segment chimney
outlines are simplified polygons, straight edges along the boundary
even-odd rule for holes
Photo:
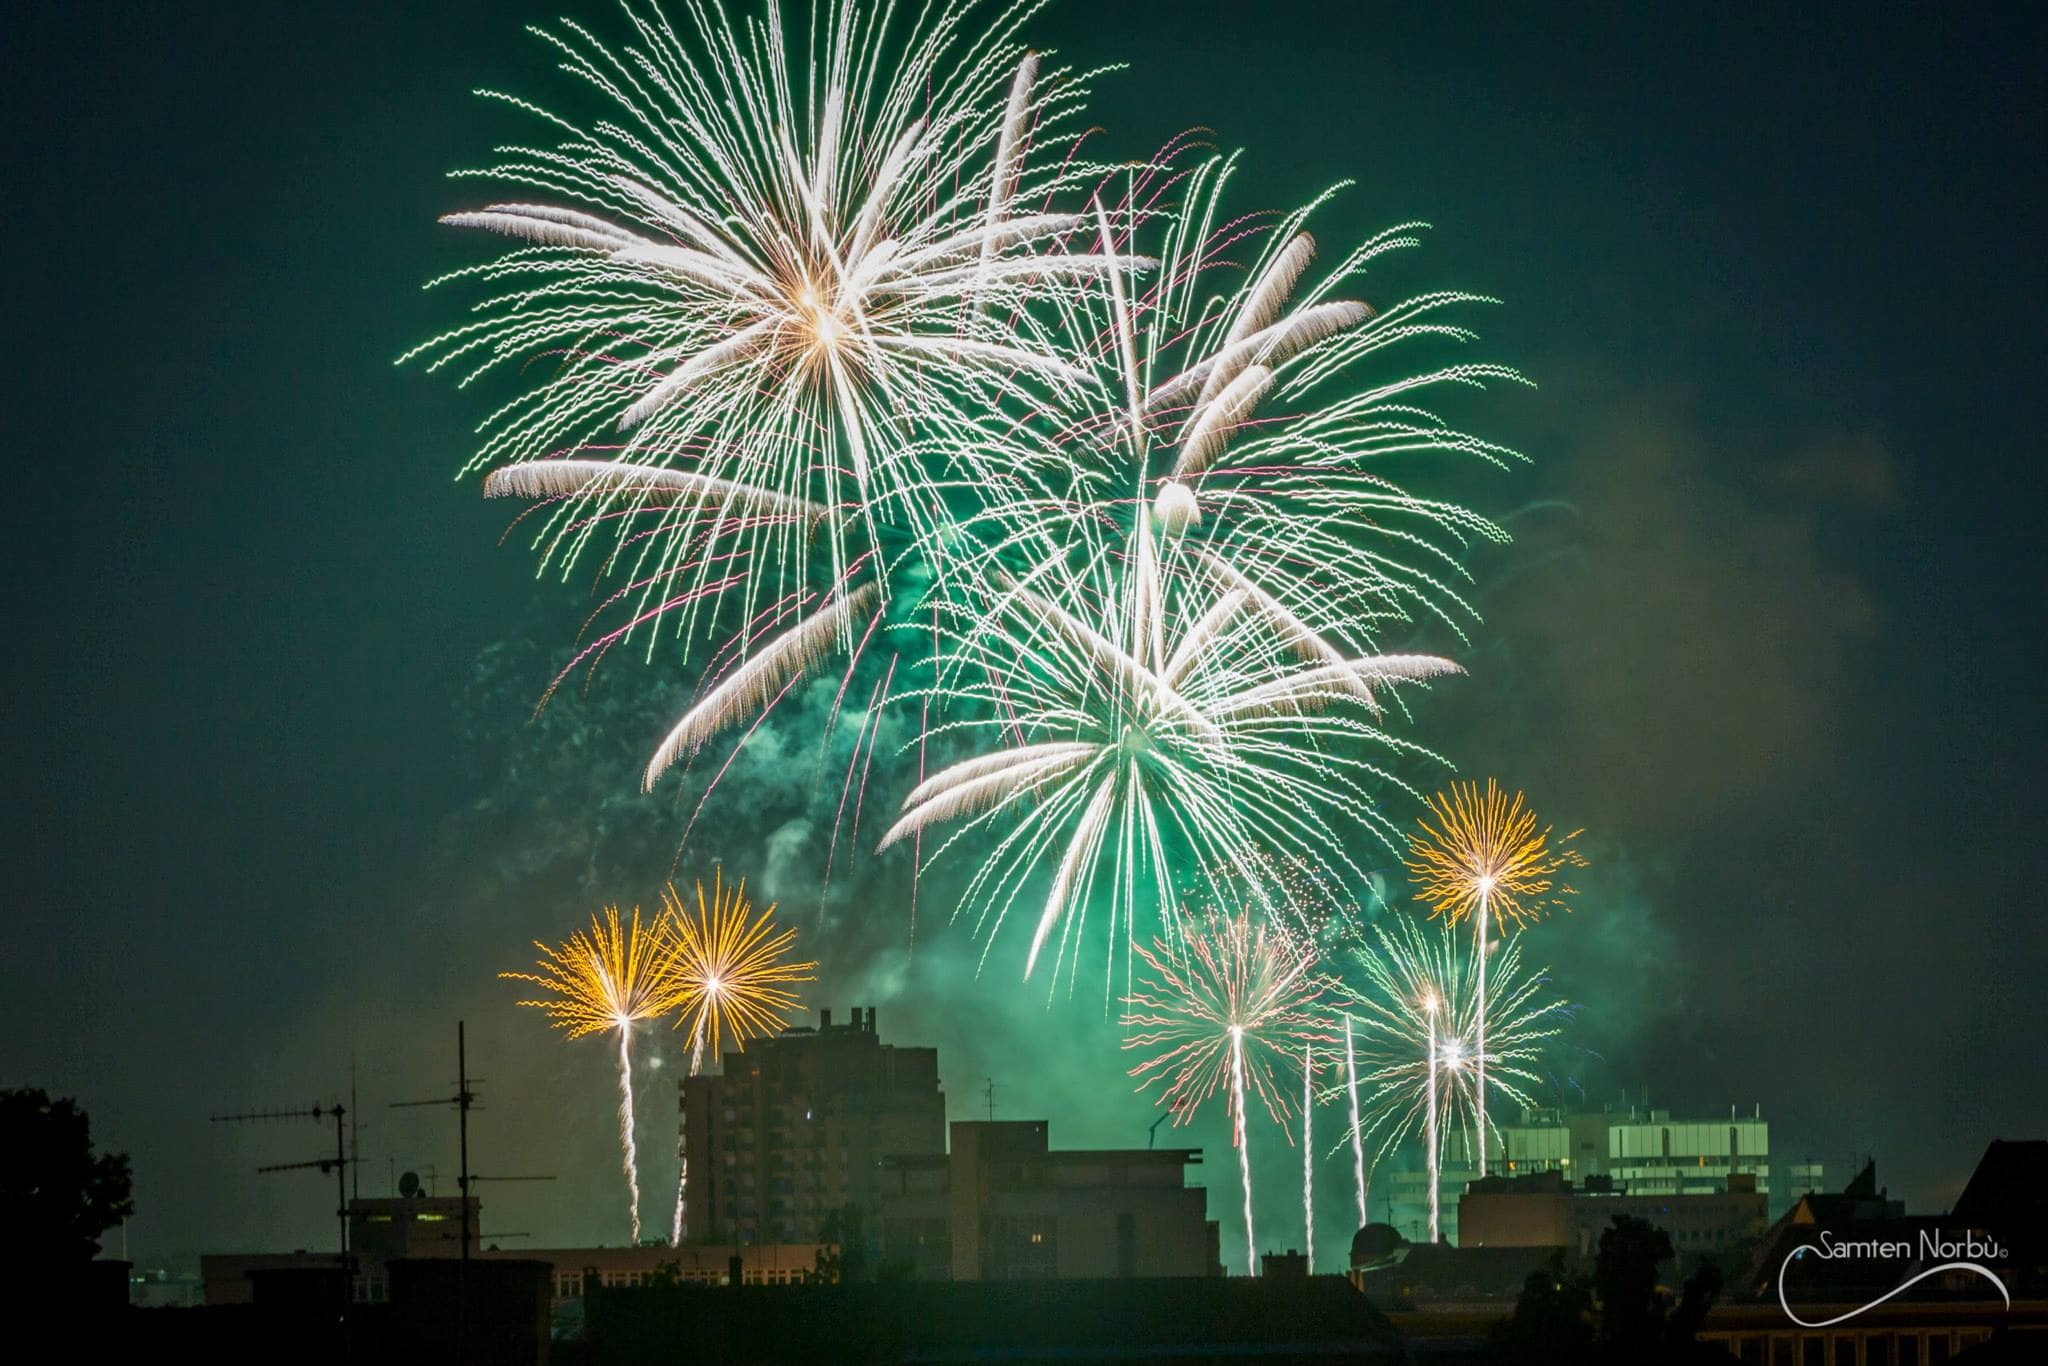
[[[832,1012],[828,1007],[820,1010],[820,1023],[821,1031],[830,1028]]]
[[[871,1034],[876,1033],[876,1009],[871,1006],[866,1009],[865,1025],[866,1031]]]

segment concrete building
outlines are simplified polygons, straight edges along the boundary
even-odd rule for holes
[[[1501,1123],[1487,1135],[1491,1170],[1512,1176],[1554,1170],[1575,1181],[1604,1175],[1629,1194],[1709,1193],[1726,1189],[1729,1175],[1755,1176],[1757,1190],[1769,1195],[1769,1127],[1756,1106],[1751,1116],[1740,1116],[1732,1105],[1727,1117],[1674,1118],[1669,1110],[1633,1106],[1628,1109],[1567,1114],[1552,1108],[1529,1108],[1515,1121]]]
[[[1724,1252],[1752,1246],[1768,1229],[1767,1200],[1747,1174],[1731,1174],[1724,1189],[1673,1194],[1636,1194],[1619,1191],[1611,1177],[1593,1176],[1576,1186],[1556,1171],[1517,1176],[1490,1176],[1470,1183],[1459,1203],[1460,1247],[1563,1247],[1572,1258],[1589,1259],[1597,1253],[1599,1238],[1620,1214],[1639,1218],[1667,1232],[1677,1255]]]
[[[741,1286],[804,1284],[815,1276],[820,1251],[827,1251],[827,1244],[798,1244],[657,1246],[486,1251],[482,1257],[545,1262],[551,1266],[551,1301],[557,1311],[583,1298],[588,1276],[608,1289],[635,1288],[668,1282],[712,1286],[731,1286],[734,1262],[737,1258]]]
[[[584,1276],[593,1274],[607,1287],[634,1287],[666,1279],[711,1286],[729,1284],[734,1258],[738,1259],[742,1285],[793,1284],[814,1273],[821,1244],[702,1245],[532,1249],[484,1248],[475,1236],[481,1205],[470,1198],[471,1257],[475,1260],[538,1262],[550,1266],[551,1299],[556,1309],[583,1296]],[[390,1298],[390,1267],[393,1262],[460,1258],[461,1207],[458,1198],[417,1196],[387,1199],[355,1199],[349,1205],[353,1301],[366,1304],[385,1304]],[[211,1305],[251,1303],[255,1297],[255,1276],[339,1266],[337,1252],[299,1251],[290,1253],[208,1254],[201,1257],[202,1302]]]
[[[357,1256],[385,1262],[406,1258],[459,1256],[463,1225],[461,1198],[413,1195],[390,1198],[356,1198],[348,1204],[350,1248]],[[477,1197],[470,1197],[468,1228],[472,1256],[479,1252],[480,1208]]]
[[[1221,1275],[1217,1226],[1206,1218],[1206,1190],[1185,1183],[1184,1169],[1201,1161],[1200,1149],[1052,1150],[1046,1121],[972,1121],[952,1123],[950,1154],[897,1156],[885,1163],[877,1241],[883,1264],[908,1264],[920,1280],[976,1281],[1063,1278],[1137,1278]]]
[[[416,1195],[394,1198],[357,1198],[349,1202],[347,1223],[353,1273],[353,1300],[362,1303],[383,1303],[389,1288],[383,1267],[396,1260],[461,1256],[462,1202],[460,1198]],[[206,1254],[200,1259],[204,1303],[209,1305],[249,1303],[253,1297],[252,1274],[298,1270],[318,1265],[337,1267],[340,1259],[336,1251],[298,1251],[290,1253]],[[478,1199],[469,1198],[470,1252],[480,1256]]]
[[[826,1216],[845,1205],[859,1206],[871,1222],[876,1215],[882,1160],[894,1156],[944,1155],[946,1106],[937,1075],[936,1049],[888,1045],[878,1040],[874,1009],[854,1008],[850,1023],[835,1025],[827,1009],[816,1027],[798,1027],[723,1055],[720,1073],[688,1078],[681,1097],[681,1143],[690,1169],[683,1213],[688,1241],[797,1243],[819,1238]]]
[[[1527,1108],[1517,1116],[1493,1115],[1487,1134],[1489,1175],[1519,1176],[1550,1171],[1582,1186],[1591,1177],[1606,1178],[1616,1195],[1708,1195],[1728,1192],[1731,1176],[1751,1177],[1768,1204],[1772,1192],[1768,1126],[1757,1107],[1746,1117],[1731,1106],[1728,1116],[1675,1118],[1669,1110],[1633,1106],[1608,1111],[1569,1113],[1550,1107]],[[1391,1171],[1375,1179],[1371,1213],[1418,1243],[1427,1239],[1428,1182],[1416,1152],[1412,1170]],[[1479,1176],[1470,1133],[1450,1134],[1439,1184],[1440,1226],[1445,1242],[1464,1243],[1458,1211],[1466,1187]],[[1819,1180],[1819,1164],[1808,1164],[1800,1178],[1810,1184]]]

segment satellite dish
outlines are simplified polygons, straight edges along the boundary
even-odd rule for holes
[[[401,1196],[408,1199],[418,1197],[420,1186],[420,1179],[417,1173],[413,1171],[406,1171],[400,1175],[398,1186]]]

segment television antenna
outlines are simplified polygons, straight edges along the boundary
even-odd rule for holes
[[[331,1120],[335,1128],[335,1155],[298,1162],[265,1165],[255,1168],[259,1174],[293,1170],[317,1170],[324,1174],[331,1171],[336,1175],[340,1255],[344,1266],[348,1265],[349,1247],[347,1215],[347,1180],[352,1161],[347,1152],[348,1133],[344,1122],[350,1108],[336,1103],[328,1106],[316,1105],[307,1108],[259,1110],[209,1116],[209,1122],[218,1123],[262,1122],[309,1118],[317,1122]]]
[[[466,1066],[466,1022],[458,1020],[457,1033],[458,1077],[454,1096],[392,1103],[392,1108],[453,1105],[458,1112],[460,1237],[456,1308],[456,1358],[467,1361],[466,1344],[468,1323],[467,1302],[467,1276],[471,1254],[473,1206],[470,1193],[473,1178],[469,1168],[467,1133],[469,1115],[477,1100]]]
[[[391,1103],[391,1108],[454,1105],[458,1112],[460,1174],[458,1180],[461,1214],[460,1258],[466,1264],[470,1257],[471,1229],[470,1185],[472,1180],[468,1163],[467,1129],[469,1113],[476,1105],[476,1095],[471,1089],[471,1079],[466,1072],[466,1043],[465,1022],[458,1021],[458,1069],[457,1090],[453,1096]]]
[[[209,1116],[209,1123],[246,1123],[301,1119],[334,1122],[336,1151],[332,1158],[318,1158],[305,1161],[257,1166],[258,1174],[295,1170],[333,1171],[337,1184],[341,1297],[337,1316],[341,1331],[343,1360],[353,1359],[349,1320],[353,1295],[353,1265],[349,1248],[347,1184],[352,1161],[347,1150],[349,1135],[344,1123],[351,1108],[338,1103],[326,1106],[317,1104],[303,1109],[272,1109]]]

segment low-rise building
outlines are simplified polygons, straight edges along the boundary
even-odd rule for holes
[[[1605,1178],[1614,1193],[1635,1196],[1709,1195],[1728,1191],[1731,1176],[1751,1178],[1768,1205],[1772,1192],[1768,1125],[1757,1106],[1745,1117],[1731,1105],[1728,1116],[1675,1118],[1670,1110],[1633,1106],[1594,1112],[1569,1112],[1553,1107],[1529,1107],[1516,1116],[1494,1117],[1487,1130],[1488,1174],[1515,1177],[1550,1172],[1583,1186],[1592,1178]],[[1428,1240],[1429,1183],[1417,1153],[1412,1169],[1388,1171],[1376,1178],[1371,1213],[1415,1242]],[[1463,1129],[1447,1135],[1438,1177],[1439,1226],[1443,1240],[1461,1245],[1471,1240],[1460,1224],[1461,1196],[1479,1176],[1473,1133]],[[1802,1167],[1801,1179],[1813,1184],[1821,1178],[1819,1164],[1810,1162]]]
[[[536,1249],[504,1249],[481,1246],[475,1235],[481,1205],[470,1198],[471,1257],[475,1260],[536,1262],[550,1265],[551,1299],[556,1308],[583,1297],[585,1277],[594,1275],[606,1287],[625,1288],[670,1281],[712,1285],[729,1284],[735,1266],[744,1285],[794,1284],[815,1275],[822,1244],[708,1244]],[[460,1258],[462,1206],[457,1198],[417,1196],[388,1199],[356,1199],[349,1206],[351,1294],[356,1303],[383,1304],[390,1299],[390,1265],[395,1262]],[[254,1277],[329,1269],[339,1276],[340,1253],[298,1251],[289,1253],[207,1254],[200,1259],[204,1304],[250,1304],[256,1297]]]
[[[881,1261],[909,1267],[919,1279],[969,1281],[1064,1278],[1179,1277],[1221,1275],[1218,1226],[1206,1218],[1206,1190],[1186,1183],[1185,1168],[1202,1160],[1200,1149],[1053,1150],[1046,1121],[965,1121],[950,1125],[951,1149],[944,1155],[905,1155],[886,1161],[877,1232]]]
[[[1768,1230],[1767,1197],[1757,1190],[1754,1177],[1740,1173],[1727,1176],[1722,1190],[1640,1194],[1620,1189],[1611,1177],[1593,1176],[1576,1185],[1554,1170],[1523,1176],[1491,1176],[1470,1183],[1459,1203],[1460,1246],[1561,1247],[1572,1257],[1589,1260],[1597,1251],[1600,1236],[1618,1216],[1632,1216],[1666,1232],[1677,1255],[1722,1253],[1753,1245]]]

